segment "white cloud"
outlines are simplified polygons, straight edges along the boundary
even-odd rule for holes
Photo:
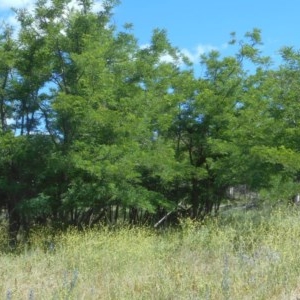
[[[15,17],[15,15],[11,10],[11,8],[21,9],[25,8],[26,9],[30,12],[34,12],[33,11],[35,7],[36,0],[0,0],[0,10],[2,10],[2,16],[8,24],[12,25],[14,27],[18,27],[18,23]],[[98,12],[102,10],[103,10],[103,0],[95,0],[92,9],[93,12]],[[80,10],[81,6],[79,5],[77,0],[71,0],[71,1],[68,5],[68,9]],[[48,0],[46,4],[49,7],[51,2],[52,1]]]
[[[184,48],[180,50],[179,51],[178,55],[180,58],[180,53],[187,57],[192,63],[196,63],[200,61],[200,56],[213,50],[224,49],[229,45],[225,44],[224,44],[219,47],[214,46],[209,44],[199,44],[199,45],[191,50]],[[179,60],[174,59],[170,54],[166,53],[161,55],[160,60],[161,63],[174,63],[180,66],[180,65],[184,65],[183,61],[179,59]],[[147,44],[144,44],[140,45],[140,49],[146,49],[150,47],[152,45],[145,43]]]
[[[9,9],[13,7],[16,8],[27,8],[33,6],[33,5],[35,2],[35,0],[15,0],[13,1],[9,0],[1,0],[0,4],[0,8],[3,9]]]
[[[25,8],[29,9],[29,10],[33,8],[35,3],[36,3],[36,0],[1,0],[0,3],[0,9],[9,9],[13,7],[14,8]],[[93,11],[99,11],[103,9],[102,2],[104,1],[99,0],[95,0],[95,2],[93,6]],[[78,9],[81,7],[77,4],[79,3],[75,0],[72,0],[68,6],[71,7],[75,7],[73,8]]]
[[[98,12],[102,10],[103,10],[103,1],[99,0],[95,0],[93,5],[92,10],[94,12]],[[77,0],[73,0],[68,4],[68,8],[71,9],[79,10],[82,8],[81,4],[80,6]]]
[[[95,1],[93,8],[94,13],[95,12],[98,12],[103,10],[103,1]]]
[[[208,44],[199,44],[198,46],[191,50],[185,48],[181,50],[181,53],[187,57],[192,63],[196,63],[200,60],[200,56],[213,50],[218,50],[218,47]],[[223,49],[223,46],[222,47]]]
[[[229,45],[228,43],[224,43],[221,45],[221,49],[226,49],[230,46]]]
[[[5,22],[6,20],[6,23],[13,27],[14,29],[19,28],[19,24],[15,16],[14,15],[10,15],[6,18]]]
[[[160,56],[160,62],[163,63],[174,63],[176,62],[172,56],[170,54],[166,53]]]
[[[151,45],[149,44],[143,44],[140,46],[140,49],[144,50],[142,49],[147,49],[151,47]]]

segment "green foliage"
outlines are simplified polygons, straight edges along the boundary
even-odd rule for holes
[[[200,57],[204,76],[196,77],[191,63],[169,40],[165,30],[154,28],[148,47],[141,48],[132,32],[132,24],[124,24],[124,31],[118,31],[111,21],[113,10],[119,1],[107,1],[103,3],[104,10],[96,14],[92,10],[93,1],[79,1],[80,9],[68,9],[69,0],[54,0],[46,5],[44,0],[39,0],[33,11],[15,10],[20,29],[16,36],[8,26],[1,27],[0,44],[0,153],[0,168],[1,206],[8,209],[12,224],[36,222],[41,219],[70,224],[90,223],[108,219],[118,221],[120,208],[125,219],[133,223],[140,219],[156,222],[171,210],[176,210],[179,203],[187,209],[186,214],[193,218],[202,218],[218,209],[229,187],[246,184],[252,191],[266,193],[274,191],[279,183],[288,190],[283,194],[288,197],[297,191],[300,171],[299,154],[299,52],[291,47],[281,48],[283,63],[278,69],[270,69],[270,58],[262,55],[262,41],[260,29],[255,28],[240,39],[232,32],[229,44],[236,50],[234,55],[224,57],[216,49]]]
[[[29,218],[35,219],[36,218],[42,218],[51,214],[50,197],[45,195],[42,193],[36,197],[29,199],[24,200],[19,203],[17,207],[17,208],[21,213],[22,214]]]

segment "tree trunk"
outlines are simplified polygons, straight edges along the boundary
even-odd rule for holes
[[[9,244],[10,248],[14,249],[16,247],[18,231],[19,231],[21,224],[21,220],[20,215],[16,209],[17,202],[18,202],[16,198],[15,197],[11,197],[8,202],[7,206],[8,216],[8,228],[9,240]]]
[[[191,217],[192,219],[196,219],[198,217],[199,205],[200,192],[199,189],[199,183],[197,179],[193,178],[192,181],[191,201],[192,208],[191,209]]]

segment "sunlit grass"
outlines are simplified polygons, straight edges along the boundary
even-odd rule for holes
[[[21,248],[18,253],[3,252],[0,257],[0,299],[7,299],[297,299],[300,294],[299,284],[300,272],[300,259],[298,251],[300,240],[300,211],[291,208],[282,210],[278,209],[270,214],[260,213],[256,211],[230,213],[222,217],[200,223],[189,220],[182,222],[180,229],[174,230],[156,231],[145,228],[124,228],[113,230],[105,228],[89,230],[82,232],[72,230],[54,235],[48,230],[36,230],[30,234],[30,246]],[[4,245],[6,236],[2,231],[0,236]]]

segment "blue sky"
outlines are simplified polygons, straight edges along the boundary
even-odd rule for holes
[[[255,27],[261,29],[264,45],[262,51],[267,55],[271,55],[276,61],[278,50],[283,46],[295,46],[296,49],[300,49],[300,0],[288,0],[284,1],[278,0],[245,0],[212,0],[208,1],[198,0],[123,0],[121,5],[115,11],[114,21],[119,25],[129,21],[134,24],[134,32],[141,44],[145,44],[149,41],[152,29],[156,27],[166,29],[168,33],[169,38],[173,45],[186,50],[196,59],[201,52],[209,50],[213,47],[221,51],[224,55],[231,50],[225,47],[230,37],[230,33],[235,31],[238,37],[242,37],[247,31],[251,31]]]
[[[212,0],[208,1],[198,0],[124,0],[115,10],[113,21],[120,29],[125,22],[134,23],[134,33],[142,46],[150,42],[152,29],[157,28],[166,29],[170,40],[173,45],[179,48],[195,62],[199,62],[199,54],[216,48],[225,55],[230,53],[230,48],[225,46],[229,39],[230,32],[235,31],[238,37],[242,37],[245,33],[255,27],[262,29],[263,47],[263,53],[271,56],[274,60],[278,59],[277,52],[283,46],[293,46],[300,50],[300,19],[299,15],[300,7],[300,0],[269,0]],[[31,8],[35,0],[0,0],[0,18],[9,19],[10,6]],[[101,7],[98,0],[97,10]]]

